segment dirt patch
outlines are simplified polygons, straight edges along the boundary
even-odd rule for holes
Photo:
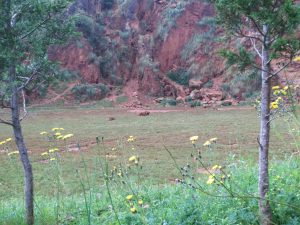
[[[190,109],[163,109],[151,110],[147,109],[148,112],[150,112],[150,114],[153,113],[163,113],[178,112],[183,112],[188,110]],[[143,112],[146,110],[140,109],[134,109],[126,111],[132,113],[136,113],[138,114]]]

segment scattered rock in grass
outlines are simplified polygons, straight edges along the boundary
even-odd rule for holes
[[[148,111],[144,111],[139,113],[138,112],[138,116],[149,116],[150,114],[150,112]]]

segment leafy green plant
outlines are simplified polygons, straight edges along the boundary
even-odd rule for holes
[[[107,10],[112,9],[115,3],[115,0],[101,0],[101,5],[103,10]]]
[[[169,78],[179,84],[187,86],[189,83],[190,75],[184,68],[180,68],[174,71],[173,70],[168,72],[167,75]]]
[[[82,101],[93,100],[99,100],[103,98],[108,94],[109,90],[109,89],[106,85],[99,83],[101,84],[80,84],[75,86],[71,91],[75,96],[78,100]]]

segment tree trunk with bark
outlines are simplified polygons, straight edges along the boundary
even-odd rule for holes
[[[13,128],[15,139],[16,144],[18,148],[20,154],[20,158],[23,166],[24,174],[24,191],[25,197],[26,219],[26,223],[29,225],[34,225],[34,206],[33,202],[34,198],[33,193],[33,178],[32,167],[28,156],[28,152],[25,144],[23,136],[20,122],[19,97],[19,92],[15,82],[12,82],[11,95],[11,111]],[[11,80],[15,81],[16,73],[15,66],[11,65],[10,68],[10,74]]]
[[[271,81],[270,75],[271,69],[269,59],[270,59],[269,54],[270,41],[269,38],[269,29],[267,25],[263,25],[264,38],[264,42],[262,52],[262,77],[261,100],[261,112],[260,127],[259,150],[259,197],[260,195],[259,205],[261,220],[262,225],[267,225],[271,224],[272,215],[270,205],[267,199],[267,194],[269,190],[269,184],[268,161],[269,142],[270,132],[270,103]]]

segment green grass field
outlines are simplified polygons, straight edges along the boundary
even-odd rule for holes
[[[54,188],[55,170],[52,164],[40,155],[49,149],[49,144],[39,132],[48,131],[55,127],[65,127],[65,133],[73,133],[74,137],[68,140],[66,144],[60,145],[59,160],[59,168],[63,176],[65,193],[70,195],[80,191],[78,179],[78,174],[84,173],[83,168],[86,163],[88,171],[95,177],[94,181],[96,185],[101,179],[101,170],[98,162],[100,158],[107,158],[111,167],[122,162],[126,163],[130,155],[139,155],[143,168],[141,172],[144,181],[156,184],[172,183],[179,173],[165,148],[170,149],[179,166],[191,161],[192,146],[189,140],[190,136],[199,135],[199,146],[208,139],[214,137],[218,137],[218,142],[212,152],[203,147],[203,153],[206,163],[210,165],[218,163],[226,166],[226,160],[233,158],[244,159],[249,162],[256,162],[257,154],[258,118],[254,109],[246,108],[225,108],[221,111],[200,109],[187,110],[161,113],[157,112],[145,117],[139,116],[124,109],[110,108],[57,108],[53,110],[41,109],[30,109],[30,116],[23,122],[23,128],[34,170],[36,193],[43,195],[51,195]],[[0,199],[2,200],[22,195],[22,171],[17,157],[9,157],[3,151],[0,155]],[[287,129],[287,123],[281,120],[277,120],[273,129],[271,147],[271,158],[281,158],[298,150]],[[1,125],[0,134],[0,140],[5,139],[12,136],[10,127]],[[126,142],[128,135],[136,136],[136,140],[132,145]],[[96,145],[96,137],[103,138],[104,144]],[[80,151],[69,151],[71,146],[76,150],[77,142],[81,147]],[[16,150],[14,145],[10,145],[10,151]],[[109,121],[108,117],[116,117],[114,121]],[[115,147],[117,151],[111,151]],[[132,146],[136,150],[131,150]]]
[[[169,224],[258,224],[257,199],[248,196],[257,193],[257,168],[256,163],[258,148],[257,139],[259,127],[257,113],[249,107],[227,108],[220,110],[173,108],[162,108],[146,117],[118,108],[76,107],[78,108],[40,108],[30,109],[30,115],[22,124],[34,171],[36,219],[37,224],[118,224],[104,181],[106,176],[114,167],[121,168],[124,172],[121,177],[116,176],[118,169],[110,179],[109,186],[114,204],[121,224],[164,224],[167,220]],[[297,193],[299,180],[298,163],[299,141],[299,129],[295,121],[280,118],[272,122],[272,133],[270,150],[271,166],[271,198],[276,221],[281,224],[299,224],[300,197]],[[8,152],[16,151],[16,146],[11,142],[0,147],[0,224],[11,225],[24,224],[23,182],[22,169],[17,155],[8,156]],[[233,176],[230,186],[239,195],[246,195],[246,198],[216,198],[212,195],[229,195],[224,189],[216,184],[211,187],[205,183],[209,174],[191,157],[191,153],[195,154],[195,150],[189,138],[198,134],[199,139],[196,145],[200,149],[203,163],[209,168],[216,164],[222,165],[225,170]],[[212,196],[199,191],[176,185],[175,179],[182,177],[178,167],[192,164],[193,172],[197,179]],[[71,133],[75,135],[66,141],[50,141],[39,132],[48,131],[55,127],[64,127],[63,134]],[[136,214],[130,212],[129,202],[124,198],[133,192],[136,199],[141,198],[146,202],[142,207],[134,203],[138,210]],[[11,127],[0,125],[0,141],[12,137]],[[205,141],[214,137],[219,138],[211,149],[202,146]],[[46,156],[40,154],[54,147],[59,147],[59,151]],[[137,167],[127,160],[132,156],[138,156],[140,160]],[[133,142],[126,142],[130,134],[137,139]],[[115,117],[111,122],[108,117]],[[96,138],[101,141],[97,145]],[[172,158],[166,150],[171,152]],[[57,160],[50,161],[50,157]]]

